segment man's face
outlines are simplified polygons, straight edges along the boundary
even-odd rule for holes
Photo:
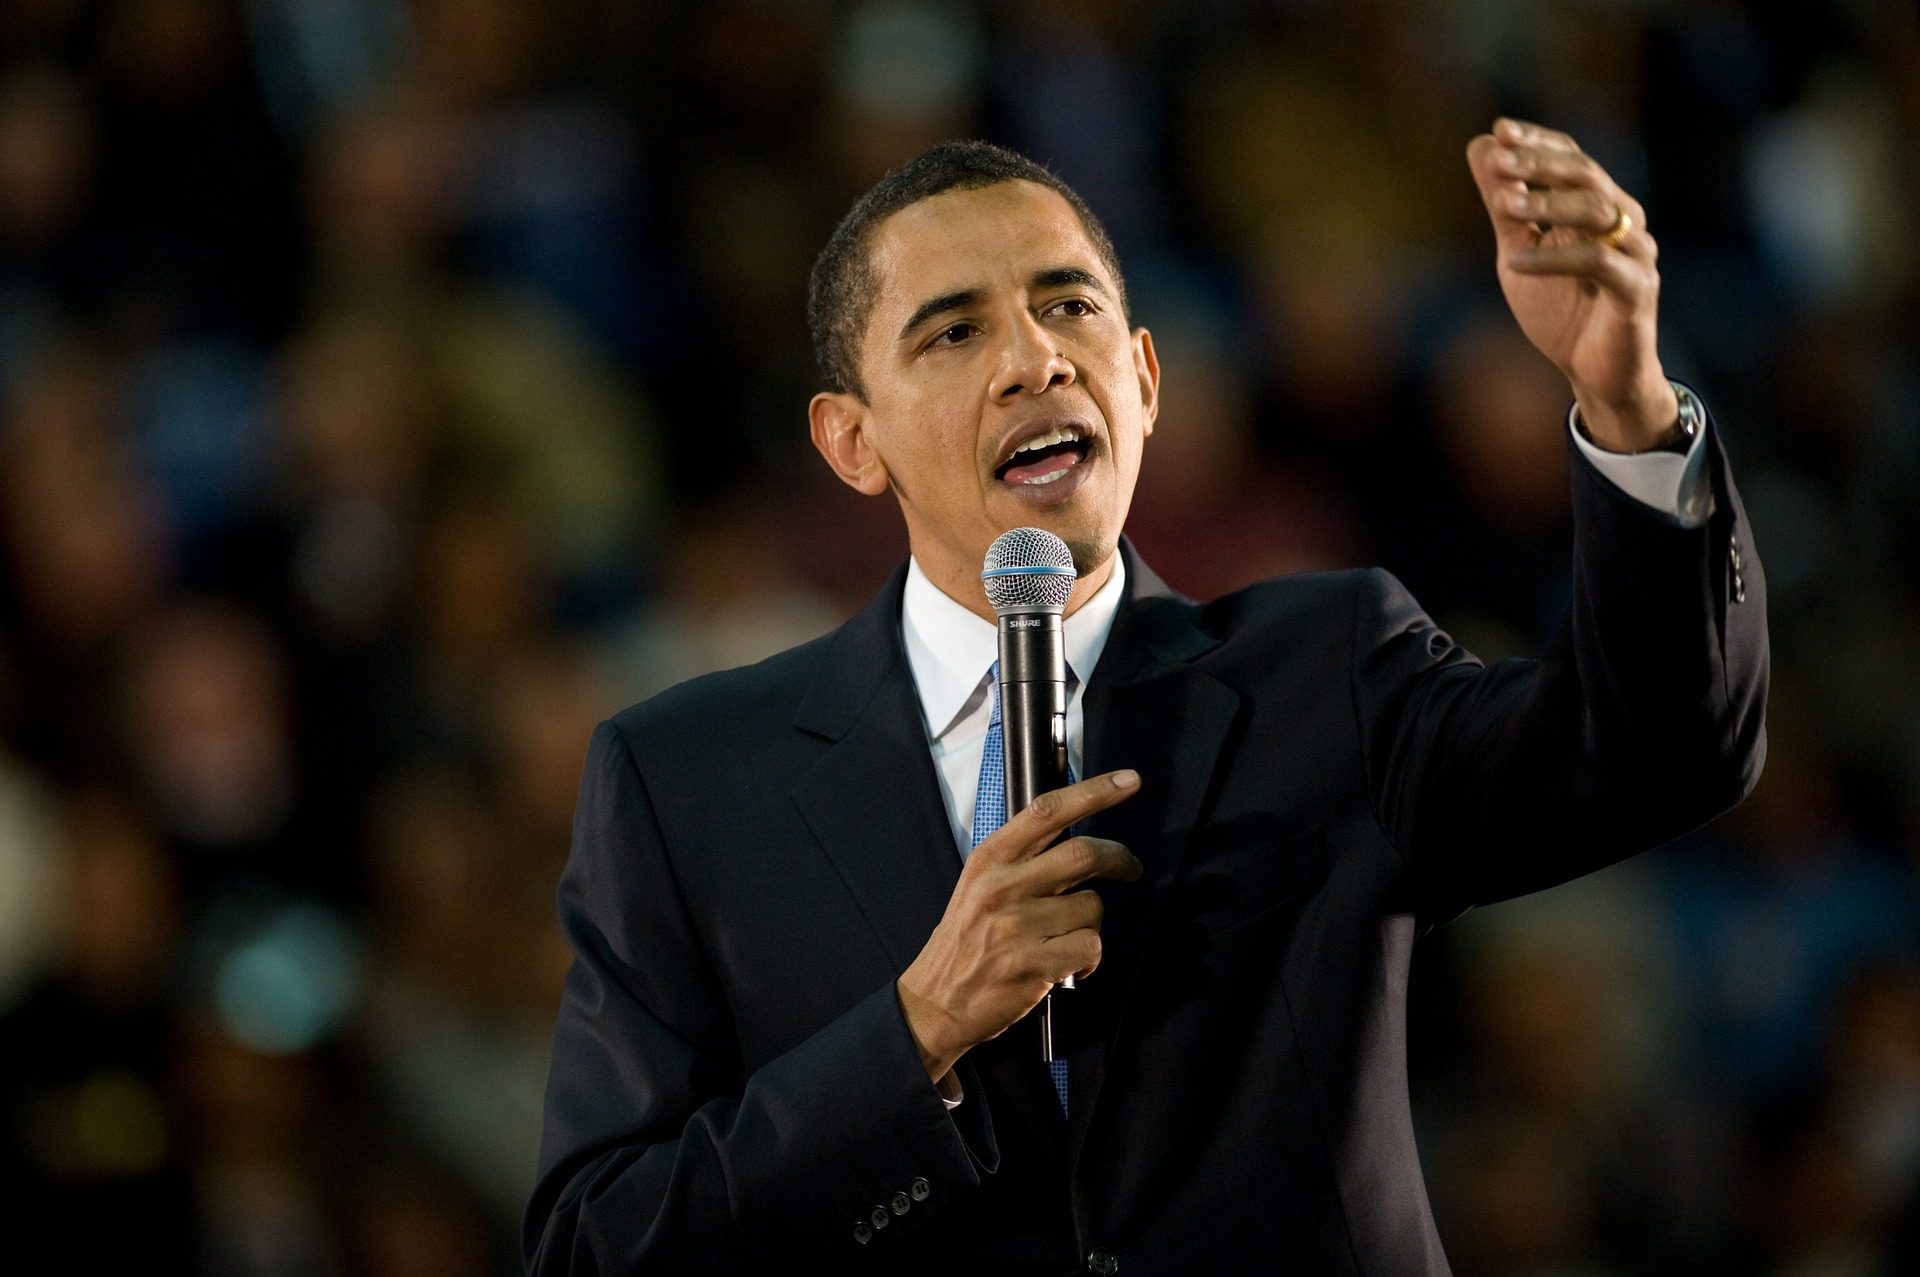
[[[876,227],[869,246],[877,287],[860,355],[867,402],[843,394],[815,398],[814,440],[845,481],[870,494],[892,488],[901,503],[915,555],[935,582],[969,604],[986,549],[1000,533],[1017,526],[1041,526],[1064,538],[1083,574],[1103,567],[1114,553],[1156,411],[1158,371],[1147,331],[1128,331],[1115,284],[1073,210],[1057,193],[1036,184],[1018,181],[931,197],[892,215]]]

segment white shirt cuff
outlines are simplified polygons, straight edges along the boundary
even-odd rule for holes
[[[964,1091],[956,1072],[949,1071],[938,1086],[941,1098],[948,1111],[955,1109],[965,1100]]]
[[[1678,519],[1683,526],[1698,527],[1708,520],[1715,508],[1707,473],[1705,441],[1708,427],[1702,426],[1685,455],[1664,451],[1629,454],[1610,452],[1591,442],[1577,424],[1577,403],[1568,412],[1568,427],[1578,447],[1600,473],[1628,496]]]

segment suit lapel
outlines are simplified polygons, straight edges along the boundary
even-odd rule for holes
[[[828,639],[821,665],[796,718],[796,727],[833,740],[835,744],[792,793],[800,812],[870,922],[898,974],[913,961],[944,912],[961,868],[926,738],[923,715],[899,636],[899,609],[904,567],[862,613]]]
[[[1093,884],[1105,903],[1101,968],[1078,989],[1056,993],[1056,1033],[1064,1026],[1070,1069],[1070,1156],[1077,1158],[1091,1118],[1096,1117],[1143,954],[1230,745],[1230,738],[1243,697],[1190,662],[1218,642],[1198,626],[1195,605],[1171,592],[1123,541],[1129,572],[1129,592],[1086,692],[1084,753],[1088,775],[1131,766],[1143,776],[1139,794],[1089,821],[1085,832],[1122,842],[1144,863],[1145,873],[1137,884],[1102,880]]]

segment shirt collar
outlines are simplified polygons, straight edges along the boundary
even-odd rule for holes
[[[946,734],[983,681],[997,654],[997,626],[962,606],[939,589],[922,570],[916,559],[911,558],[903,595],[901,620],[905,651],[931,734],[935,740]],[[1116,552],[1113,571],[1105,585],[1064,621],[1064,642],[1070,685],[1090,678],[1110,633],[1125,588],[1126,572],[1124,557]]]

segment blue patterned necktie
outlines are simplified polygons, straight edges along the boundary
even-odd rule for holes
[[[1007,820],[1007,797],[1005,787],[1004,741],[996,660],[990,669],[989,676],[992,689],[992,709],[979,776],[971,840],[971,846],[976,847]],[[1057,1058],[1048,1065],[1064,1118],[1067,1111],[1068,1083],[1068,1064],[1065,1059]],[[1069,784],[1073,777],[1069,769]]]

